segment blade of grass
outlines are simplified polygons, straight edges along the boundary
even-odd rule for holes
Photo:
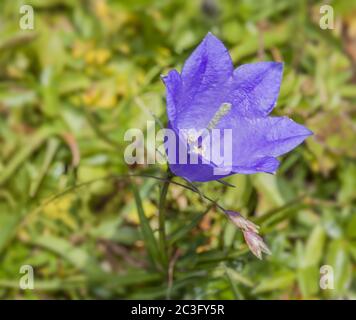
[[[31,185],[30,192],[30,197],[35,197],[40,186],[56,153],[60,144],[58,140],[54,138],[50,138],[48,142],[45,156],[43,164],[39,174]]]
[[[166,241],[165,222],[165,205],[169,186],[170,182],[171,176],[169,173],[167,179],[164,183],[161,190],[159,202],[159,247],[162,259],[163,265],[166,268],[168,265],[168,257]]]
[[[7,182],[7,181],[15,172],[22,163],[36,150],[42,145],[45,140],[46,137],[41,133],[42,134],[38,134],[32,138],[30,142],[19,151],[4,169],[1,173],[0,176],[0,185],[2,185]]]
[[[152,229],[149,223],[149,221],[144,212],[142,201],[140,194],[134,182],[131,186],[135,200],[136,205],[143,237],[150,257],[153,264],[157,266],[157,261],[160,261],[160,255],[157,241],[156,240]]]
[[[92,274],[89,280],[93,286],[97,286],[98,283],[103,284],[108,288],[117,287],[125,287],[133,285],[138,285],[151,282],[160,281],[162,276],[158,273],[139,270],[131,270],[124,274],[116,274],[108,273]]]
[[[79,269],[83,269],[87,267],[90,256],[88,252],[81,248],[76,247],[66,240],[62,238],[51,236],[40,236],[31,241],[32,244],[43,248],[53,252],[67,260],[69,262],[74,266]]]
[[[204,216],[210,211],[211,207],[211,205],[210,207],[202,213],[197,215],[193,218],[189,224],[183,226],[172,233],[168,240],[168,244],[171,246],[172,245],[181,239],[187,234],[194,228],[195,228]]]

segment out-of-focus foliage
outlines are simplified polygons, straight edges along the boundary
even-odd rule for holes
[[[46,0],[2,0],[0,7],[0,298],[175,298],[244,299],[355,298],[356,222],[356,69],[356,7],[354,1],[328,1],[334,9],[334,30],[322,30],[319,26],[321,2],[301,0],[182,1]],[[152,165],[129,167],[124,163],[124,132],[131,127],[146,129],[146,122],[155,116],[165,121],[164,89],[159,76],[172,68],[181,68],[182,63],[209,30],[223,40],[231,52],[235,65],[264,60],[285,61],[285,70],[282,88],[275,115],[286,115],[308,126],[315,134],[306,143],[282,158],[282,166],[276,175],[233,176],[227,179],[236,189],[215,182],[199,185],[200,189],[227,209],[239,211],[261,225],[263,234],[273,254],[260,262],[248,252],[240,232],[216,209],[193,192],[172,184],[168,194],[166,223],[170,264],[167,270],[162,270],[157,242],[157,210],[160,181],[152,178],[103,178],[130,173],[163,176],[164,166]],[[19,7],[25,3],[34,6],[35,30],[21,30]],[[19,289],[21,265],[33,265],[35,272],[35,290]],[[334,290],[322,290],[319,285],[321,265],[331,265],[334,271]]]

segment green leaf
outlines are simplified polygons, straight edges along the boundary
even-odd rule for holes
[[[339,239],[338,240],[334,240],[330,243],[328,253],[327,260],[327,264],[333,268],[334,282],[334,289],[331,293],[332,296],[340,296],[345,293],[349,286],[352,280],[352,267],[350,259],[347,251],[346,244],[343,240]]]
[[[283,290],[288,288],[291,287],[295,279],[295,273],[290,271],[286,271],[281,273],[273,275],[272,277],[265,278],[254,288],[253,292],[256,294],[273,291],[276,290]]]
[[[30,196],[33,197],[35,196],[45,176],[60,145],[59,141],[58,140],[54,138],[50,138],[48,141],[44,160],[41,168],[40,171],[37,176],[32,183],[30,189]]]
[[[253,283],[250,279],[244,276],[240,273],[233,269],[229,267],[225,267],[225,271],[228,273],[231,280],[232,281],[240,283],[248,287],[253,287],[254,284]]]
[[[11,238],[15,236],[17,227],[22,220],[21,221],[22,216],[18,214],[13,214],[15,213],[9,214],[1,213],[0,216],[0,253],[2,252],[11,239]]]
[[[73,265],[79,269],[83,269],[88,266],[89,258],[89,253],[83,249],[74,246],[69,242],[65,239],[53,236],[39,236],[32,241],[33,244],[41,247],[51,251],[57,254],[65,259]]]
[[[305,249],[304,257],[302,263],[302,267],[315,266],[319,264],[322,257],[324,244],[325,240],[325,231],[321,225],[317,225],[313,230],[307,241]]]
[[[142,201],[140,194],[135,184],[133,182],[131,186],[134,196],[138,214],[140,222],[141,229],[145,244],[146,245],[153,264],[157,264],[160,259],[160,254],[158,244],[151,227],[149,221],[144,212]]]
[[[23,147],[13,158],[0,174],[0,185],[3,185],[15,172],[22,163],[36,150],[43,144],[45,140],[45,136],[40,132],[33,137],[32,137],[27,145],[23,146]]]
[[[189,223],[184,225],[176,230],[168,237],[168,241],[169,245],[172,245],[183,238],[186,235],[194,228],[198,225],[201,220],[210,209],[210,206],[206,211],[193,217]]]
[[[304,298],[309,298],[318,293],[319,289],[319,277],[320,279],[319,267],[316,265],[310,265],[304,267],[298,268],[297,273],[298,284],[303,297]]]
[[[350,219],[347,225],[346,232],[347,236],[353,239],[355,239],[356,237],[356,214],[353,214]]]
[[[298,254],[298,266],[297,275],[299,287],[301,291],[303,298],[309,298],[318,293],[319,289],[319,280],[320,276],[319,271],[320,262],[322,257],[324,244],[325,240],[325,231],[322,226],[319,224],[314,227],[314,228],[307,241],[305,248],[304,249],[299,241],[297,248]]]

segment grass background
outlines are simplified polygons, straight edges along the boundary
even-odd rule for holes
[[[356,222],[356,148],[355,144],[356,118],[356,1],[327,1],[334,9],[334,30],[322,30],[319,26],[321,1],[294,0],[188,1],[28,0],[35,13],[35,30],[19,30],[21,0],[4,0],[0,5],[0,299],[38,299],[47,298],[77,299],[90,298],[297,299],[355,298]],[[146,129],[146,120],[153,120],[153,114],[165,122],[164,86],[158,76],[173,68],[181,68],[183,62],[209,30],[220,37],[229,49],[235,65],[264,60],[285,61],[284,81],[274,115],[287,115],[311,129],[316,134],[283,158],[278,174],[236,175],[227,179],[236,189],[213,182],[199,185],[199,189],[228,209],[238,211],[261,225],[263,235],[273,254],[260,262],[246,248],[241,233],[214,206],[201,200],[198,194],[178,185],[171,185],[168,192],[166,225],[169,266],[161,267],[157,237],[157,208],[161,180],[145,177],[128,178],[125,174],[163,176],[166,167],[156,165],[127,167],[123,159],[125,131],[131,127]],[[35,269],[35,290],[20,290],[20,266],[30,264]],[[334,290],[320,290],[320,268],[325,263],[334,268]]]

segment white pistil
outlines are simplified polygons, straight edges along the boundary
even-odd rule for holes
[[[230,111],[232,107],[231,103],[222,103],[219,108],[210,121],[207,127],[203,133],[203,134],[197,136],[192,134],[188,134],[187,139],[188,144],[191,146],[191,150],[195,153],[200,155],[204,157],[206,155],[206,151],[204,147],[205,146],[200,146],[196,143],[198,142],[198,137],[204,138],[204,137],[208,131],[214,129],[223,116],[224,116]]]
[[[222,103],[217,112],[215,113],[213,117],[210,121],[207,127],[208,130],[210,130],[214,129],[223,116],[224,116],[231,110],[232,106],[230,103]]]

